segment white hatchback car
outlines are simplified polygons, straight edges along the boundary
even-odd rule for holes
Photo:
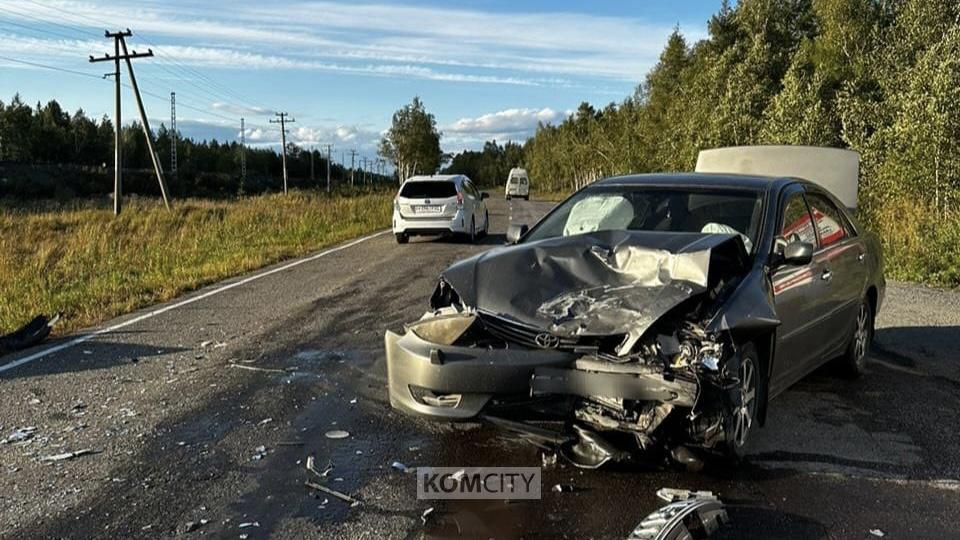
[[[407,243],[411,235],[464,235],[472,242],[489,231],[489,214],[484,201],[489,195],[485,192],[480,192],[470,179],[463,175],[434,175],[432,176],[415,176],[408,179],[402,185],[394,202],[393,223],[393,231],[399,244]]]

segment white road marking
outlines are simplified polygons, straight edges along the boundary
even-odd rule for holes
[[[299,259],[284,265],[240,280],[173,304],[157,309],[123,322],[82,335],[65,342],[11,362],[0,367],[0,373],[4,372],[78,345],[97,337],[123,328],[210,297],[231,289],[321,258],[385,234],[392,231],[386,229],[378,232],[320,252],[305,258]]]

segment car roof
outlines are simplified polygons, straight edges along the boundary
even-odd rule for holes
[[[411,182],[438,181],[454,182],[458,179],[463,177],[463,175],[421,175],[417,176],[413,176],[407,179],[404,183]]]
[[[655,173],[651,174],[641,174],[612,177],[595,182],[592,186],[621,186],[638,185],[665,187],[672,187],[691,186],[707,188],[712,187],[749,189],[755,191],[763,191],[797,182],[808,183],[797,178],[754,175],[717,173]]]

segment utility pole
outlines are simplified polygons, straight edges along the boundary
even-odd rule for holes
[[[327,172],[326,176],[327,184],[327,193],[330,193],[331,189],[331,155],[332,145],[328,143],[325,145],[327,150],[326,154],[326,164]]]
[[[171,92],[171,123],[170,142],[171,176],[176,177],[177,173],[177,138],[176,115],[176,96],[175,92]]]
[[[287,194],[288,190],[288,178],[286,160],[285,124],[295,122],[295,119],[287,119],[288,113],[286,112],[278,112],[274,115],[280,118],[278,120],[270,119],[269,123],[279,123],[281,127],[282,157],[283,176],[284,190],[284,194]]]
[[[240,156],[241,171],[240,184],[240,191],[242,191],[245,185],[246,177],[245,146],[245,120],[242,116],[240,125],[241,129],[240,136],[240,150],[239,148]]]
[[[354,149],[350,150],[351,156],[351,166],[350,183],[351,187],[354,187],[354,179],[355,163],[355,159],[357,151]]]
[[[88,60],[92,63],[114,61],[115,95],[115,171],[114,210],[116,215],[120,214],[122,207],[121,201],[122,195],[122,166],[121,131],[122,127],[120,87],[120,60],[125,60],[128,70],[128,74],[137,104],[142,126],[151,158],[157,177],[165,207],[169,210],[169,202],[160,164],[159,157],[154,150],[151,133],[132,66],[131,59],[150,57],[154,56],[151,49],[146,53],[128,52],[124,37],[132,37],[132,32],[128,29],[120,32],[113,32],[105,31],[105,37],[114,39],[114,56],[106,54],[102,57],[96,58],[91,55]]]

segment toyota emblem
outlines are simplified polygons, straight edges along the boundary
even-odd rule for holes
[[[554,349],[558,347],[560,343],[560,338],[552,334],[546,333],[539,333],[535,338],[535,342],[538,347],[545,349]]]

